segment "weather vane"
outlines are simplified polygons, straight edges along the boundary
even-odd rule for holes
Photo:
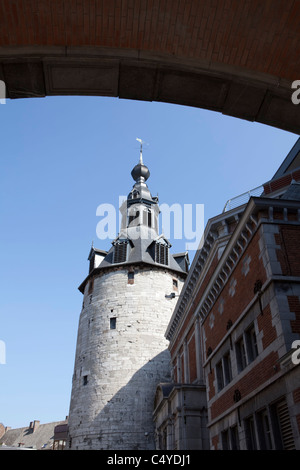
[[[140,142],[141,147],[140,148],[141,152],[142,150],[142,146],[145,142],[141,139],[140,138],[136,138],[137,141]]]
[[[140,142],[140,163],[143,163],[142,154],[143,143],[144,144],[150,145],[146,143],[146,142],[139,138],[136,138],[137,141]]]

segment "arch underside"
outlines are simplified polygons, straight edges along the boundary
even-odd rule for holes
[[[38,0],[17,0],[12,2],[0,1],[0,79],[6,84],[7,98],[39,97],[60,95],[107,96],[138,100],[165,102],[208,109],[228,115],[273,126],[300,135],[300,106],[292,102],[292,83],[300,79],[300,2],[292,0],[197,0]]]
[[[192,59],[177,59],[167,54],[157,54],[131,49],[83,46],[66,47],[54,46],[8,46],[0,48],[0,79],[4,81],[6,86],[6,96],[11,99],[66,95],[119,97],[125,99],[173,103],[211,110],[227,115],[276,127],[300,135],[300,105],[295,105],[292,101],[291,81],[240,67]]]

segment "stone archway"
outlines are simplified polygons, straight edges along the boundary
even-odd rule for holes
[[[0,79],[5,81],[8,98],[41,97],[55,95],[79,95],[112,96],[129,99],[168,102],[209,109],[243,119],[259,122],[300,134],[300,106],[292,102],[292,83],[300,78],[300,4],[291,0],[254,0],[242,2],[238,0],[205,0],[201,1],[181,0],[164,1],[154,0],[51,0],[32,0],[9,2],[3,0],[0,4],[2,23],[0,30]]]

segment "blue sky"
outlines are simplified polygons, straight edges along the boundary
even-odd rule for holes
[[[0,339],[6,346],[6,364],[0,364],[0,420],[5,426],[23,427],[36,418],[43,423],[64,419],[68,413],[79,316],[83,298],[78,289],[88,272],[87,258],[92,242],[97,248],[109,250],[110,240],[97,240],[96,228],[99,218],[95,215],[99,204],[110,203],[117,208],[119,195],[128,195],[133,183],[130,173],[139,158],[139,145],[135,138],[140,137],[150,145],[144,146],[144,162],[150,169],[149,187],[153,195],[158,194],[160,203],[175,204],[204,204],[205,221],[221,212],[227,200],[267,181],[271,178],[297,139],[296,135],[263,125],[240,120],[205,110],[162,103],[152,103],[96,97],[49,97],[42,99],[7,100],[5,105],[0,105],[1,139],[0,206],[1,228],[0,235],[1,285],[0,308]],[[186,240],[175,240],[171,238],[173,253],[185,250]]]

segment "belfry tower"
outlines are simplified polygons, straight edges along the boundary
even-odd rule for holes
[[[152,416],[155,392],[158,383],[170,381],[170,359],[167,340],[163,337],[176,302],[175,296],[179,295],[188,271],[188,261],[187,252],[172,256],[169,242],[164,236],[158,234],[158,198],[152,197],[146,182],[150,175],[148,168],[144,165],[141,146],[139,163],[134,167],[131,173],[135,183],[121,209],[122,218],[120,233],[112,243],[111,249],[107,252],[92,247],[89,254],[89,273],[79,288],[84,297],[79,323],[69,416],[69,449],[147,450],[155,448],[154,424]]]

